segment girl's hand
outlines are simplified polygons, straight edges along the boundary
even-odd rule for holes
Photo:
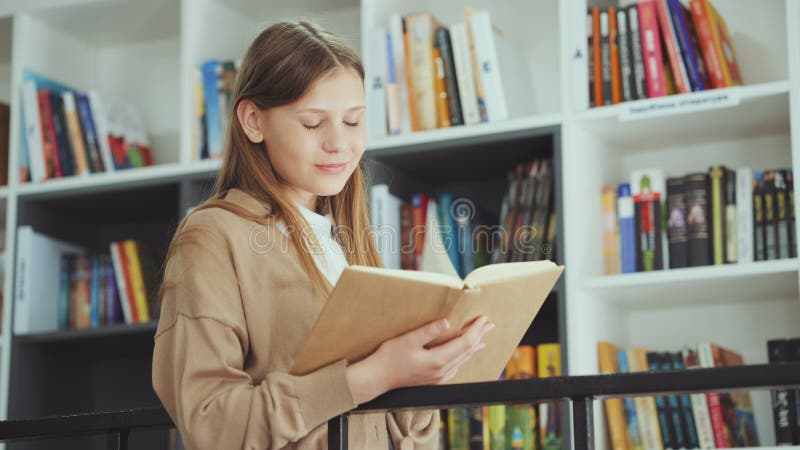
[[[444,383],[454,377],[459,367],[477,351],[485,347],[481,340],[483,336],[495,327],[485,316],[480,316],[458,336],[438,346],[426,349],[426,345],[446,332],[450,326],[445,319],[436,321],[385,342],[371,355],[365,359],[348,367],[347,378],[354,398],[358,404],[364,403],[390,390],[403,387]]]

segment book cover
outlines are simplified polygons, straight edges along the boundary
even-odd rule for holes
[[[661,40],[658,21],[655,1],[650,1],[638,2],[639,27],[643,51],[643,55],[647,84],[647,97],[652,98],[667,95],[667,91],[664,76],[664,71]]]
[[[679,0],[667,0],[669,10],[678,40],[680,52],[683,59],[691,90],[696,91],[701,91],[706,89],[704,81],[700,73],[700,69],[698,61],[698,55],[692,42],[691,30],[688,23],[687,16],[687,11]]]
[[[669,245],[669,268],[680,268],[689,266],[688,245],[688,230],[686,220],[686,212],[687,210],[686,199],[685,178],[671,178],[667,179],[667,230]]]
[[[754,227],[753,220],[753,177],[751,168],[743,167],[745,168],[738,168],[735,173],[736,187],[736,214],[737,246],[736,251],[738,262],[750,262],[754,261],[753,240]]]
[[[541,450],[561,450],[563,447],[563,433],[561,427],[561,403],[558,401],[539,403],[539,428],[540,446]],[[553,343],[551,344],[540,344],[537,349],[539,378],[544,378],[557,376],[561,376],[561,353],[560,344]]]
[[[657,192],[646,192],[633,196],[635,220],[637,225],[637,271],[663,270],[663,245],[661,237],[662,229],[661,200],[661,194]]]
[[[777,210],[776,205],[775,176],[775,172],[771,170],[767,170],[763,172],[764,188],[763,192],[764,228],[764,236],[765,256],[767,260],[773,260],[778,258]]]
[[[788,212],[787,217],[788,225],[789,257],[793,258],[797,257],[797,241],[796,230],[794,193],[793,178],[793,170],[790,168],[785,170],[785,178],[788,194],[787,206]]]
[[[460,103],[460,96],[459,87],[457,81],[454,57],[450,31],[444,27],[439,27],[436,31],[435,39],[436,43],[442,63],[447,99],[448,110],[450,114],[449,121],[451,126],[460,125],[464,124],[462,109]]]
[[[706,0],[708,10],[712,23],[720,57],[723,72],[727,85],[742,85],[742,79],[738,64],[734,47],[725,21],[710,1]]]
[[[467,408],[463,407],[456,407],[447,410],[448,448],[454,450],[470,450],[470,422]]]
[[[409,59],[413,80],[412,84],[417,123],[420,130],[436,129],[437,125],[437,110],[435,92],[435,77],[436,71],[434,65],[433,44],[434,30],[436,22],[432,15],[426,12],[418,12],[405,16],[409,48]]]
[[[730,447],[759,447],[760,445],[749,391],[736,390],[720,396],[722,415],[728,437]],[[719,358],[722,366],[736,366],[745,365],[741,354],[724,347],[712,344],[715,361]]]
[[[800,389],[794,389],[794,398],[795,402],[794,407],[795,411],[794,438],[794,445],[800,445]],[[794,362],[800,362],[800,338],[789,339],[789,361]]]
[[[594,85],[593,89],[595,102],[595,106],[600,106],[604,105],[603,94],[603,77],[602,54],[602,38],[600,14],[600,9],[596,7],[591,9],[592,17],[592,37],[593,35],[591,50],[594,69],[593,74]]]
[[[794,444],[794,430],[798,411],[795,406],[795,402],[796,390],[792,389],[780,388],[771,391],[771,399],[773,412],[775,436],[775,441],[776,445],[780,446],[784,445],[789,446]],[[767,342],[768,354],[768,362],[771,364],[779,364],[789,362],[789,341],[785,339],[775,339]]]
[[[622,77],[620,64],[619,31],[617,21],[617,9],[611,6],[608,10],[609,34],[610,59],[611,69],[611,83],[612,103],[617,104],[623,100],[622,91]]]
[[[738,247],[737,243],[738,237],[737,210],[736,175],[736,171],[725,167],[723,183],[725,201],[724,202],[725,207],[724,211],[725,247],[725,263],[736,263],[738,260]]]
[[[675,396],[678,401],[678,409],[685,432],[685,447],[689,449],[700,448],[700,444],[698,439],[696,426],[694,418],[692,402],[689,394],[682,393]],[[679,351],[680,352],[664,353],[665,370],[670,370],[681,371],[685,369],[683,353]]]
[[[728,84],[723,73],[723,64],[718,41],[708,8],[708,0],[690,0],[690,9],[694,25],[697,33],[697,37],[708,72],[711,87],[716,88],[720,88],[728,86]]]
[[[473,77],[472,64],[469,47],[469,40],[465,23],[458,23],[450,26],[450,31],[457,85],[464,123],[468,125],[480,123],[481,119],[478,109],[475,81]]]
[[[483,407],[479,406],[467,407],[467,411],[469,424],[469,450],[484,450],[484,446],[489,444],[484,439],[484,424]],[[486,419],[488,422],[488,417]]]
[[[672,72],[677,93],[686,93],[692,90],[689,82],[685,66],[680,49],[675,26],[666,0],[656,0],[657,11],[663,42]]]
[[[754,261],[760,261],[766,260],[765,227],[764,189],[763,172],[755,172],[753,184],[753,216],[754,232],[752,237],[753,241]]]
[[[619,229],[621,264],[621,273],[631,273],[636,272],[637,263],[635,219],[633,199],[629,183],[621,183],[617,188],[617,212],[619,220]]]
[[[600,10],[600,56],[599,63],[601,68],[602,96],[602,105],[610,105],[614,103],[613,99],[614,97],[612,80],[611,40],[609,18],[609,10]]]
[[[660,395],[654,395],[658,421],[661,430],[662,442],[665,449],[676,449],[681,448],[680,438],[682,437],[682,429],[676,428],[676,424],[672,421],[673,411],[672,407],[668,402],[668,396]],[[661,366],[660,355],[655,352],[646,352],[647,371],[652,372],[657,372],[661,371]]]
[[[730,448],[729,437],[725,422],[723,411],[722,397],[729,394],[716,392],[709,392],[706,394],[708,402],[708,407],[716,448]],[[699,360],[701,367],[709,368],[712,367],[719,367],[724,365],[717,345],[709,343],[703,343],[698,346]]]
[[[664,450],[662,434],[659,423],[655,399],[651,396],[640,396],[634,398],[640,430],[645,449],[650,450]],[[648,370],[646,355],[646,350],[641,348],[628,349],[628,360],[630,372],[642,372]]]
[[[613,450],[626,450],[631,448],[628,441],[624,402],[622,398],[609,398],[602,401],[604,405],[609,436]],[[611,343],[603,341],[598,343],[598,363],[600,374],[613,374],[620,373],[618,366],[617,358],[618,348]]]
[[[436,105],[436,124],[438,128],[447,128],[451,126],[451,117],[448,104],[449,103],[448,94],[446,87],[444,64],[439,46],[435,46],[433,49],[434,86],[434,93]]]
[[[704,449],[715,448],[714,433],[710,417],[706,393],[695,393],[690,395],[692,406],[692,411],[698,438],[700,448]],[[686,369],[691,369],[700,367],[699,356],[697,347],[690,347],[686,346],[682,351],[684,363]]]
[[[436,345],[449,340],[480,315],[484,314],[497,325],[497,331],[484,338],[488,351],[477,353],[461,367],[458,373],[450,382],[485,381],[496,380],[533,320],[564,268],[548,261],[488,265],[474,270],[463,279],[447,274],[357,266],[350,266],[345,269],[334,288],[308,338],[294,361],[291,373],[301,375],[343,358],[354,362],[369,355],[383,342],[438,319],[447,318],[451,325],[450,330],[430,345]],[[353,330],[344,339],[341,335],[341,329]]]
[[[386,136],[389,130],[394,134],[399,124],[399,118],[396,114],[396,108],[394,104],[398,99],[390,94],[396,94],[396,88],[393,92],[388,89],[388,67],[386,43],[387,35],[383,28],[377,28],[369,32],[365,43],[366,49],[364,73],[364,80],[366,100],[370,106],[367,116],[367,126],[368,136],[372,138],[378,138]],[[388,122],[391,116],[392,123]],[[219,103],[223,105],[224,101]],[[391,130],[390,126],[395,128]],[[209,123],[213,126],[213,122]]]
[[[409,87],[406,75],[405,42],[403,29],[404,25],[402,15],[395,13],[389,17],[389,33],[391,44],[391,60],[394,66],[394,73],[388,75],[393,77],[397,86],[398,96],[398,105],[400,113],[400,132],[404,134],[411,132],[411,123],[409,107]]]
[[[617,227],[616,202],[616,192],[614,188],[610,186],[604,186],[602,192],[601,205],[603,236],[603,247],[604,269],[604,274],[617,274],[621,272],[620,263],[620,256],[619,231]]]
[[[712,166],[709,171],[711,186],[711,207],[712,229],[713,263],[716,265],[725,264],[727,259],[726,250],[726,234],[725,219],[726,199],[724,190],[726,169],[721,166]]]
[[[623,397],[623,401],[626,419],[626,428],[627,434],[630,440],[630,446],[631,450],[645,450],[640,430],[639,419],[637,412],[636,405],[633,397]],[[623,349],[618,349],[617,354],[619,373],[630,373],[628,362],[627,350]]]
[[[633,83],[635,95],[635,99],[642,99],[647,98],[647,86],[646,73],[643,56],[642,40],[640,30],[638,8],[636,4],[632,4],[626,8],[628,22],[631,56],[633,71]]]
[[[394,50],[393,34],[389,33],[385,33],[385,60],[386,64],[385,85],[386,120],[388,135],[399,135],[402,131],[402,109],[403,105],[401,102],[400,87],[397,77],[397,69]],[[380,111],[373,116],[380,123]]]
[[[688,235],[688,256],[689,266],[702,266],[711,264],[711,251],[709,209],[709,175],[705,173],[687,174],[685,178],[686,192],[686,201],[687,211],[686,215]]]
[[[622,97],[623,101],[629,101],[637,99],[635,88],[635,80],[631,50],[631,40],[627,14],[627,9],[622,8],[616,10],[617,24],[617,44],[619,55],[620,72],[622,93]]]
[[[775,202],[775,217],[776,239],[776,258],[789,258],[789,233],[788,190],[785,178],[785,171],[781,170],[774,170]]]

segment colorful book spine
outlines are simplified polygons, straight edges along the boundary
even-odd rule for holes
[[[631,195],[631,188],[629,183],[621,183],[617,188],[617,209],[619,224],[620,249],[621,257],[621,269],[622,273],[632,273],[636,272],[637,265],[636,236],[634,206],[633,199]]]
[[[772,170],[763,171],[764,187],[763,202],[764,218],[765,254],[767,260],[772,260],[777,259],[778,255],[776,208],[775,178]]]
[[[557,401],[540,403],[538,416],[539,422],[539,430],[540,446],[541,450],[561,450],[563,447],[563,435],[561,427],[561,403]],[[561,353],[560,344],[555,343],[551,344],[542,344],[537,347],[538,365],[539,378],[561,376]]]
[[[637,417],[637,409],[633,398],[624,396],[623,400],[625,409],[626,419],[627,433],[630,439],[631,450],[645,450],[639,423],[640,418]],[[627,352],[624,348],[617,351],[618,368],[620,373],[630,373]]]
[[[760,261],[766,260],[765,227],[764,187],[763,172],[755,172],[753,184],[753,228],[754,232],[752,237],[753,243],[754,261]]]
[[[633,196],[636,222],[637,266],[637,271],[650,271],[663,269],[662,215],[661,210],[661,194],[657,192],[646,192]]]
[[[688,267],[689,263],[688,258],[688,230],[686,222],[686,199],[685,178],[669,178],[667,181],[667,230],[669,246],[669,268],[677,268]]]
[[[771,391],[771,396],[773,412],[775,436],[776,445],[780,446],[785,445],[789,446],[794,444],[794,426],[796,422],[796,417],[798,412],[795,407],[795,398],[796,392],[792,389],[781,388]],[[768,352],[768,360],[770,364],[779,364],[789,362],[789,341],[785,339],[776,339],[767,342]]]
[[[785,175],[786,172],[782,170],[774,170],[775,200],[776,254],[777,258],[789,258],[789,235],[788,190]]]
[[[638,3],[639,27],[640,30],[647,84],[647,94],[648,98],[652,98],[667,95],[666,86],[664,76],[664,69],[661,45],[661,37],[659,28],[655,1],[644,1]]]
[[[667,2],[667,0],[656,0],[657,9],[657,13],[662,33],[664,47],[666,48],[669,65],[672,70],[673,77],[677,93],[686,93],[691,91],[691,89],[679,45],[677,34]]]
[[[604,274],[616,274],[620,273],[620,256],[619,233],[617,226],[616,203],[616,193],[614,188],[609,186],[605,186],[602,191],[601,210],[603,218],[602,223],[603,231]]]
[[[612,103],[616,104],[622,102],[623,98],[622,93],[622,79],[620,63],[619,34],[617,19],[616,8],[611,7],[608,9],[609,37],[610,58],[611,70],[611,83]]]
[[[611,52],[610,35],[609,14],[607,10],[600,10],[600,57],[599,61],[601,69],[602,95],[599,100],[601,100],[603,105],[612,105],[614,97],[612,83],[612,69]]]
[[[449,120],[451,126],[462,125],[464,123],[460,99],[459,87],[457,81],[455,64],[450,32],[444,27],[439,27],[436,31],[435,37],[437,46],[439,50],[442,63],[447,99],[448,110],[450,115]]]
[[[630,449],[627,433],[624,404],[622,398],[609,398],[602,401],[604,404],[609,435],[613,450],[626,450]],[[620,372],[618,367],[617,356],[618,349],[611,342],[598,342],[598,359],[600,374],[615,374]]]
[[[620,75],[621,79],[622,97],[623,101],[629,101],[637,99],[635,88],[635,79],[633,65],[633,59],[631,51],[631,34],[628,21],[627,10],[623,8],[616,11],[617,25],[617,44],[619,51]]]
[[[672,420],[672,409],[668,402],[667,396],[657,395],[653,397],[656,407],[658,422],[661,432],[663,446],[667,449],[676,449],[681,448],[679,442],[680,430],[676,428]],[[646,352],[646,365],[648,372],[658,372],[661,370],[660,355],[654,352]]]
[[[647,86],[646,71],[643,56],[642,38],[640,31],[640,24],[637,4],[634,4],[626,8],[629,32],[634,82],[633,83],[636,99],[642,99],[647,98]]]
[[[700,448],[696,425],[695,423],[691,398],[688,394],[678,394],[677,397],[679,404],[679,409],[683,423],[685,432],[685,447],[688,449]],[[672,370],[681,371],[685,369],[684,361],[682,352],[665,353],[665,361],[671,365],[664,370]]]
[[[701,266],[710,264],[710,243],[709,196],[709,177],[707,173],[696,173],[685,176],[686,195],[688,242],[688,256],[689,266]]]
[[[700,67],[698,61],[698,57],[693,46],[691,32],[686,15],[685,7],[681,4],[680,0],[667,0],[668,5],[677,36],[681,54],[682,55],[691,88],[695,91],[701,91],[707,89],[700,71]]]
[[[594,68],[593,72],[594,86],[593,88],[594,92],[595,106],[604,106],[603,93],[603,76],[602,53],[600,8],[594,7],[592,11],[593,37],[591,51],[593,58],[593,62]]]
[[[717,40],[715,33],[707,7],[708,0],[690,0],[690,9],[692,17],[697,33],[697,37],[708,72],[712,88],[720,88],[728,86],[723,72],[722,61],[722,56],[719,51]]]
[[[386,48],[385,52],[386,60],[386,117],[389,135],[398,135],[402,133],[401,124],[401,119],[402,109],[400,93],[400,88],[396,74],[396,62],[394,58],[392,35],[388,33],[385,36]],[[379,115],[374,116],[379,118]]]

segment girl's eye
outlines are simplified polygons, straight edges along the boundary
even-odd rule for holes
[[[353,127],[357,127],[359,124],[359,122],[349,123],[351,122],[345,122],[346,125]]]
[[[303,126],[307,129],[311,130],[316,129],[320,126],[319,122],[318,124],[312,125],[303,124]]]

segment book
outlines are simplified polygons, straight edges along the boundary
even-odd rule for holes
[[[688,234],[688,261],[690,267],[707,265],[711,263],[710,241],[709,198],[709,177],[707,173],[687,174],[685,178],[686,192],[686,218]]]
[[[751,262],[754,260],[753,237],[754,230],[753,217],[753,176],[751,168],[740,168],[736,170],[736,200],[737,216],[736,220],[737,238],[737,256],[739,262]]]
[[[620,257],[619,232],[617,227],[616,212],[616,192],[614,188],[610,186],[604,186],[602,192],[601,209],[603,217],[602,223],[603,233],[604,274],[615,274],[620,273]]]
[[[355,362],[373,353],[383,342],[445,317],[451,325],[448,331],[429,345],[437,345],[450,340],[482,313],[496,324],[496,331],[485,338],[486,351],[477,353],[463,365],[458,373],[449,383],[477,382],[497,380],[514,350],[529,327],[564,268],[549,261],[536,261],[488,265],[478,268],[464,278],[438,273],[397,270],[354,265],[345,268],[291,368],[291,374],[303,375],[341,359]],[[446,252],[435,254],[449,262]],[[351,330],[343,335],[341,329]]]
[[[647,98],[647,87],[646,72],[644,64],[642,41],[640,30],[638,8],[636,4],[632,4],[626,8],[629,32],[631,54],[634,80],[633,84],[635,92],[635,99],[643,99]]]
[[[370,108],[367,123],[368,137],[375,138],[386,136],[390,125],[395,126],[400,124],[388,122],[390,114],[387,110],[387,64],[386,33],[384,29],[378,28],[370,32],[365,43],[367,48],[364,83],[367,102],[375,107]],[[395,134],[395,129],[391,129],[391,134]],[[400,117],[391,117],[396,120]]]
[[[647,88],[647,97],[651,98],[663,96],[667,94],[661,45],[661,40],[657,16],[655,1],[644,1],[638,3],[639,28],[641,37],[644,65],[646,74]]]
[[[800,445],[800,389],[794,389],[794,396],[795,421],[794,426],[794,445]],[[792,338],[794,339],[789,339],[788,346],[789,361],[794,362],[800,362],[800,338]]]
[[[604,404],[609,435],[613,450],[625,450],[631,448],[628,441],[624,404],[623,399],[619,398],[610,398],[602,400]],[[612,374],[619,373],[617,358],[618,349],[611,342],[598,342],[598,361],[600,374]]]
[[[753,256],[755,261],[761,261],[766,260],[765,227],[764,196],[764,184],[762,171],[753,173],[753,187],[752,192],[753,200],[752,204],[753,220]]]
[[[82,247],[36,232],[30,225],[17,228],[16,272],[15,277],[14,334],[21,334],[52,331],[59,329],[59,308],[55,301],[58,297],[59,285],[61,278],[61,256],[70,253],[78,254],[86,251]]]
[[[611,83],[612,103],[616,104],[623,101],[622,86],[622,77],[620,67],[619,31],[617,20],[616,8],[610,7],[608,10],[609,34],[610,61],[611,67]]]
[[[656,0],[657,13],[662,34],[663,43],[672,73],[677,93],[686,93],[691,91],[691,88],[680,49],[676,28],[673,22],[669,7],[666,0]]]
[[[675,268],[688,267],[689,263],[688,258],[688,230],[686,220],[686,200],[685,179],[681,177],[679,178],[669,178],[667,181],[667,229],[669,245],[669,268]]]
[[[623,400],[625,409],[627,434],[630,439],[630,446],[632,450],[645,450],[639,423],[640,419],[637,415],[636,405],[632,397],[624,397]],[[628,361],[628,352],[624,349],[619,349],[617,353],[617,357],[619,373],[630,373]]]
[[[450,29],[451,40],[459,98],[463,116],[464,124],[470,125],[480,123],[481,119],[478,109],[475,81],[473,77],[472,64],[469,47],[469,40],[466,26],[463,22],[452,25]]]
[[[636,272],[637,263],[634,206],[629,183],[621,183],[617,189],[617,212],[619,220],[619,229],[621,264],[621,273],[631,273]]]
[[[771,397],[774,421],[775,441],[776,445],[780,446],[785,445],[793,445],[795,442],[794,429],[798,412],[796,408],[796,390],[784,388],[771,390]],[[768,360],[770,364],[779,364],[789,362],[789,341],[785,339],[775,339],[767,342],[768,352]]]
[[[563,449],[563,435],[561,425],[561,401],[551,401],[539,403],[539,426],[540,450],[559,450]],[[559,344],[555,343],[540,344],[537,348],[539,378],[543,378],[561,376],[561,349]]]
[[[715,448],[714,432],[712,427],[707,397],[705,393],[692,393],[690,397],[692,405],[692,410],[700,448],[704,449]],[[690,369],[701,367],[699,360],[698,348],[686,346],[682,351],[684,366],[686,369]]]
[[[635,78],[633,64],[633,57],[631,51],[631,33],[629,26],[627,9],[621,8],[616,11],[617,19],[617,43],[619,55],[622,93],[622,97],[625,102],[638,99],[635,88]]]
[[[610,105],[614,103],[613,100],[614,96],[612,82],[611,40],[610,36],[609,13],[607,10],[601,10],[599,14],[600,26],[600,59],[597,61],[601,68],[602,97],[597,99],[599,105]]]

